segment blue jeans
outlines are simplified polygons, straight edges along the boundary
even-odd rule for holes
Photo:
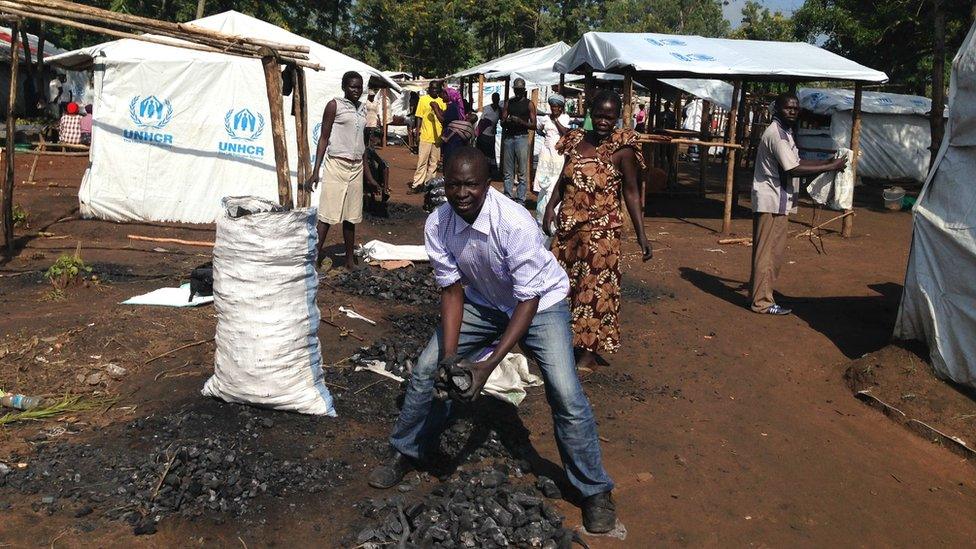
[[[527,175],[529,158],[528,141],[528,135],[517,135],[519,136],[504,137],[502,143],[504,159],[503,167],[504,173],[504,192],[506,196],[520,203],[524,203],[527,190]],[[517,195],[512,194],[514,181],[517,175],[518,180]]]
[[[584,497],[612,490],[613,483],[603,466],[596,424],[590,405],[577,376],[573,352],[569,305],[565,300],[556,305],[537,313],[520,344],[539,363],[545,383],[546,397],[552,412],[556,442],[568,478]],[[414,366],[400,414],[390,439],[391,446],[403,454],[419,460],[434,445],[450,414],[450,402],[433,399],[434,379],[442,353],[442,331],[439,327]],[[510,318],[501,311],[465,302],[457,354],[468,356],[490,345],[500,337],[508,324]]]

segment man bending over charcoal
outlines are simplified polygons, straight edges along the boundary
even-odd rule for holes
[[[459,149],[444,168],[446,201],[429,215],[425,229],[426,248],[441,292],[441,322],[412,371],[401,412],[390,439],[392,455],[389,461],[370,472],[369,485],[387,489],[400,483],[407,472],[420,463],[435,443],[450,413],[450,402],[434,399],[435,383],[442,361],[471,376],[469,389],[455,393],[455,398],[470,401],[477,397],[492,371],[517,343],[539,363],[545,382],[546,396],[552,411],[556,441],[567,476],[583,497],[583,522],[588,531],[599,534],[614,529],[617,518],[611,496],[613,483],[603,466],[595,419],[576,374],[568,303],[569,279],[545,245],[543,235],[530,212],[489,186],[489,167],[485,156],[472,146]],[[493,343],[498,340],[495,350],[486,360],[475,362],[465,359]]]

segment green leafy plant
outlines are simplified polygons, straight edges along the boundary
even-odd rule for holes
[[[29,221],[30,213],[19,204],[15,204],[12,210],[14,227],[21,228],[29,228]]]
[[[75,284],[83,280],[87,274],[91,273],[92,269],[81,259],[81,246],[79,242],[74,255],[63,255],[46,271],[45,276],[51,283],[54,289],[54,294],[62,294],[66,288]]]

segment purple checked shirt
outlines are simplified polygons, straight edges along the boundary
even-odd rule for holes
[[[538,225],[529,212],[494,189],[489,187],[484,205],[475,222],[470,225],[454,213],[449,204],[443,204],[429,215],[425,229],[425,243],[436,280],[441,287],[447,287],[460,280],[464,286],[466,299],[475,304],[503,311],[510,316],[519,302],[540,297],[538,310],[542,311],[566,298],[569,291],[568,277],[544,243],[544,238]]]

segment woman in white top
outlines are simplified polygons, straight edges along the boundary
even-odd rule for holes
[[[564,157],[556,151],[555,147],[561,136],[567,132],[570,121],[570,117],[564,112],[565,100],[560,94],[554,94],[549,97],[548,102],[550,109],[549,116],[538,116],[537,128],[539,135],[543,140],[543,146],[539,156],[538,165],[533,184],[533,189],[537,194],[537,200],[536,213],[537,221],[541,224],[550,197],[561,175],[564,163]]]
[[[363,137],[366,124],[366,103],[360,101],[363,91],[363,79],[359,73],[350,70],[342,76],[342,89],[344,96],[328,102],[324,111],[314,167],[307,183],[309,189],[314,190],[319,182],[321,168],[323,181],[317,216],[318,250],[317,265],[321,264],[324,259],[324,247],[330,225],[342,222],[345,251],[345,266],[350,269],[355,266],[354,244],[355,240],[355,225],[361,222],[363,206],[363,179],[370,188],[376,188],[371,172],[364,169],[366,150]]]

